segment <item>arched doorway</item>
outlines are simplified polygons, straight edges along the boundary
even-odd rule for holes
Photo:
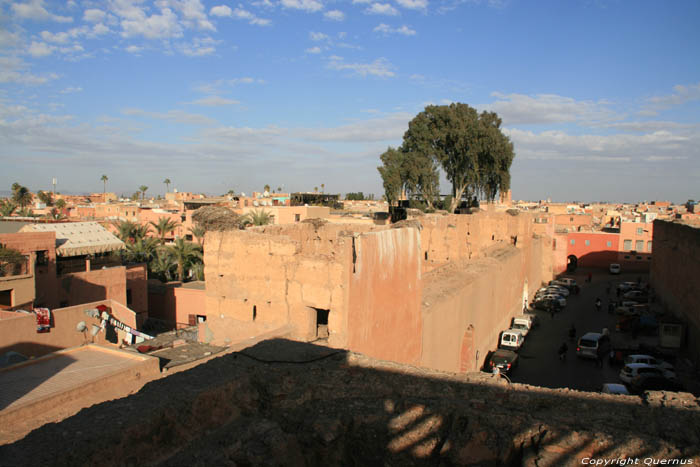
[[[569,255],[567,259],[567,271],[570,272],[574,272],[578,265],[578,260],[576,256],[574,255]]]

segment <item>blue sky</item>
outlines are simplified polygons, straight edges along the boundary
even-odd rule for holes
[[[163,194],[167,177],[178,190],[220,194],[232,189],[249,193],[267,184],[289,191],[310,191],[324,183],[326,192],[382,193],[378,156],[389,146],[398,146],[409,121],[428,104],[466,103],[478,109],[498,112],[517,154],[511,172],[514,199],[630,201],[664,199],[680,202],[700,196],[700,1],[606,1],[324,0],[260,0],[240,2],[196,0],[0,1],[0,190],[17,181],[35,190],[51,188],[52,177],[58,177],[59,191],[85,192],[102,191],[101,174],[109,175],[108,190],[129,194],[146,184],[150,194]],[[443,179],[440,190],[447,194],[451,186]]]

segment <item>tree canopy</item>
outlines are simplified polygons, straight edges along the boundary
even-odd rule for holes
[[[499,192],[504,192],[510,188],[510,169],[514,156],[513,146],[510,140],[501,130],[501,120],[496,113],[484,111],[480,114],[467,104],[454,103],[449,105],[428,106],[411,121],[399,149],[390,149],[380,156],[384,165],[378,168],[384,182],[387,201],[396,201],[403,191],[407,195],[421,193],[430,207],[437,194],[438,184],[437,167],[441,167],[452,186],[452,200],[449,207],[450,213],[455,210],[464,195],[468,198],[481,196],[492,201]]]

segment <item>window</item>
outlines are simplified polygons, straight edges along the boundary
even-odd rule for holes
[[[571,245],[575,245],[575,239],[571,239],[570,242]]]
[[[126,291],[127,305],[132,305],[132,291],[131,289],[127,289]]]
[[[607,241],[606,244],[607,247],[612,247],[612,243],[611,241]]]
[[[651,253],[652,251],[652,241],[648,241],[647,244],[647,252]]]
[[[574,222],[574,218],[572,217],[570,217],[570,222]]]
[[[48,265],[48,251],[44,250],[40,251],[36,251],[36,265],[40,266],[44,266]]]
[[[636,240],[635,245],[635,250],[638,251],[644,251],[644,241],[642,240]]]
[[[625,259],[630,259],[630,256],[629,255],[625,255],[624,258]]]
[[[623,250],[628,251],[630,251],[632,248],[632,240],[625,239],[624,242]]]
[[[12,296],[13,289],[8,289],[10,290],[4,290],[0,292],[0,307],[7,308],[12,307],[13,303]]]
[[[585,240],[585,246],[590,246],[590,240]]]
[[[643,228],[640,227],[636,229],[637,235],[643,235]]]
[[[295,214],[295,222],[299,222],[300,220],[300,214]]]

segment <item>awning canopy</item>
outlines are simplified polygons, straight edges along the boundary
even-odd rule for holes
[[[52,231],[56,233],[56,252],[57,256],[68,257],[110,252],[124,248],[124,243],[97,222],[70,222],[66,223],[57,223],[35,224],[25,226],[19,231],[26,232],[50,232]]]

